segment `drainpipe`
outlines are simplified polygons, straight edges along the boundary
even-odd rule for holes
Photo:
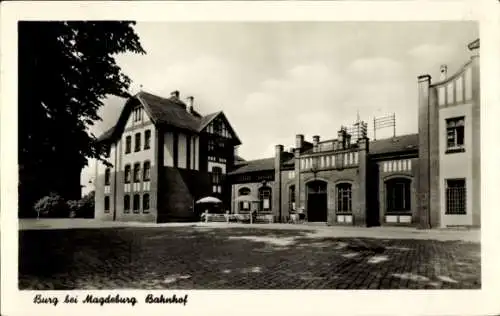
[[[116,221],[116,212],[117,198],[116,194],[117,190],[117,166],[118,168],[117,159],[117,154],[118,150],[116,145],[115,147],[115,151],[114,155],[115,159],[114,170],[115,170],[113,179],[114,178],[113,197],[114,197],[113,202],[113,221]]]

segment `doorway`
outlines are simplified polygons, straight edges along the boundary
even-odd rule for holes
[[[307,210],[308,222],[327,222],[327,183],[319,180],[315,180],[307,184]]]

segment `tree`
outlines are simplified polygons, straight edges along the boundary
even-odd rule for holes
[[[116,21],[88,22],[19,22],[18,27],[19,52],[18,57],[19,82],[18,89],[19,128],[18,132],[19,156],[19,195],[20,211],[29,214],[35,200],[51,192],[58,192],[65,200],[81,198],[80,176],[82,168],[88,164],[88,159],[93,158],[104,161],[103,151],[100,147],[95,136],[89,132],[89,128],[96,121],[101,119],[97,113],[107,95],[129,97],[128,89],[131,81],[116,63],[115,55],[128,52],[146,54],[133,28],[134,22],[120,22]]]

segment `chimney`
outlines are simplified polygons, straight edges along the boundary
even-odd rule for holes
[[[338,145],[338,149],[344,149],[345,141],[345,132],[344,127],[340,127],[342,128],[338,131],[338,140],[337,138]]]
[[[314,136],[313,137],[313,150],[314,152],[318,151],[318,145],[320,138],[320,136],[316,135]]]
[[[176,91],[171,92],[171,99],[173,99],[178,100],[180,95],[179,91],[176,90]]]
[[[447,78],[447,65],[441,65],[440,68],[440,81],[446,80]]]
[[[189,113],[193,113],[192,112],[194,108],[194,98],[193,96],[189,96],[188,98],[187,96],[187,109]]]
[[[296,136],[296,144],[295,148],[301,150],[303,146],[304,139],[304,135],[300,134],[299,134],[297,135]]]
[[[345,133],[345,149],[349,148],[351,143],[351,135],[347,133]]]

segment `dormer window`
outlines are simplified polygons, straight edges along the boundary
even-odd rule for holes
[[[465,151],[464,144],[464,140],[465,118],[463,117],[456,118],[446,119],[447,139],[447,149],[446,153],[462,152]]]

